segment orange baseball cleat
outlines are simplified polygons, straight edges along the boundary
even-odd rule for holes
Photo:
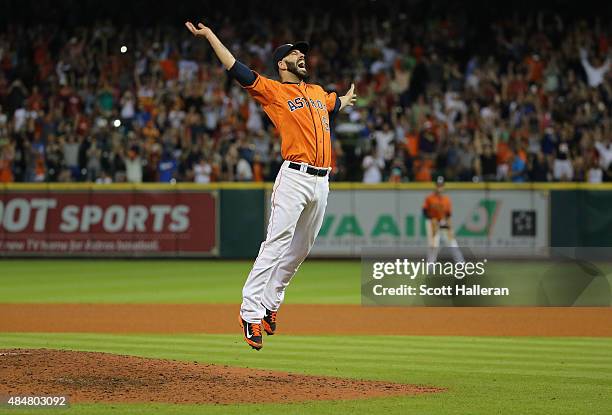
[[[278,312],[269,310],[266,307],[266,312],[264,317],[262,320],[262,324],[265,331],[268,335],[273,335],[275,334],[276,326],[276,321],[277,313]]]
[[[261,328],[261,324],[257,323],[251,323],[247,322],[239,316],[240,325],[243,330],[244,339],[252,348],[256,350],[260,350],[263,346],[263,338]]]

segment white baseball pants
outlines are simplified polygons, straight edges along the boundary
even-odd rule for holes
[[[447,228],[442,228],[438,227],[437,232],[433,232],[431,220],[427,218],[426,223],[426,231],[428,242],[427,263],[436,262],[439,250],[442,235],[444,237],[444,241],[447,247],[452,248],[451,253],[455,262],[464,262],[464,258],[460,250],[457,242],[455,238],[451,236],[451,231]]]
[[[289,162],[284,161],[275,181],[271,198],[271,210],[266,239],[261,245],[257,258],[243,288],[243,299],[240,313],[243,319],[250,323],[259,323],[265,314],[265,308],[274,311],[278,310],[284,298],[286,288],[311,249],[322,224],[329,191],[328,176],[322,177],[311,175],[303,171],[288,168]]]

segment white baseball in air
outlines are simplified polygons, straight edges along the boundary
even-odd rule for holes
[[[113,123],[114,127],[118,128],[119,127],[121,126],[121,121],[119,119],[115,119]]]
[[[120,52],[124,54],[125,53],[127,52],[127,46],[123,45],[122,47],[121,45]]]

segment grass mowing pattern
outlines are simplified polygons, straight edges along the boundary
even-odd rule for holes
[[[51,260],[30,261],[18,260],[2,260],[0,271],[0,303],[224,303],[240,303],[242,287],[252,265],[252,261],[192,260],[151,261],[147,260]],[[310,261],[303,266],[287,299],[287,303],[350,304],[360,304],[360,263],[356,261]]]
[[[138,335],[3,333],[0,337],[0,348],[60,348],[104,352],[272,369],[311,374],[385,380],[448,387],[448,392],[432,395],[360,401],[322,402],[299,404],[204,406],[142,405],[76,405],[66,413],[72,414],[133,413],[150,413],[154,408],[163,413],[189,414],[194,413],[260,413],[265,414],[317,413],[345,413],[349,412],[397,414],[415,413],[450,414],[533,413],[552,414],[597,414],[612,413],[612,338],[510,338],[383,336],[336,337],[332,336],[279,336],[269,340],[264,351],[257,353],[247,349],[238,335]]]
[[[253,261],[193,260],[32,260],[3,260],[0,269],[0,303],[225,303],[240,304],[242,287]],[[360,284],[361,266],[359,261],[331,261],[307,260],[301,267],[287,292],[286,303],[303,304],[360,304]],[[515,262],[511,263],[497,262],[490,267],[499,267],[497,271],[509,269],[518,274],[540,274],[550,266],[542,262]],[[604,270],[612,284],[612,264],[605,264]]]

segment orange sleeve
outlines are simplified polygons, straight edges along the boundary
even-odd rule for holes
[[[271,104],[274,100],[277,94],[276,93],[278,89],[278,82],[265,77],[255,72],[256,76],[255,81],[251,85],[244,87],[251,96],[259,103],[264,106]]]
[[[326,106],[329,113],[331,113],[338,110],[336,108],[336,103],[338,99],[338,96],[336,92],[332,92],[330,93],[326,93],[325,100]]]
[[[427,210],[429,209],[430,202],[430,198],[431,197],[427,196],[424,201],[422,209]]]

